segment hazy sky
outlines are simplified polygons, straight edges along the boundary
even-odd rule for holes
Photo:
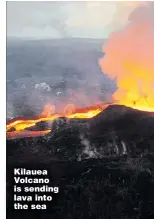
[[[117,29],[128,22],[128,16],[133,9],[137,3],[133,2],[45,2],[7,2],[7,36],[26,37],[41,38],[74,37],[97,38],[106,38],[113,30]]]

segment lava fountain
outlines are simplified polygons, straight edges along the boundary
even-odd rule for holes
[[[146,4],[139,4],[137,8],[130,14],[128,24],[122,29],[116,32],[111,34],[103,47],[103,51],[106,55],[98,61],[102,71],[110,77],[108,78],[116,79],[118,88],[113,95],[113,100],[119,104],[135,108],[141,110],[150,111],[154,111],[154,64],[153,60],[154,56],[154,4],[149,2]]]

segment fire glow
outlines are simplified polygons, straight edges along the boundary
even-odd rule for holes
[[[106,54],[99,61],[100,69],[107,74],[109,78],[116,79],[118,88],[113,95],[113,100],[120,104],[134,108],[146,111],[154,111],[154,64],[153,60],[154,56],[154,32],[153,28],[154,22],[154,12],[153,14],[154,7],[153,3],[148,2],[147,4],[141,4],[141,2],[130,15],[128,19],[128,24],[123,28],[118,31],[111,34],[103,47],[103,52]]]
[[[49,115],[50,109],[54,108],[49,104],[45,106],[43,111],[40,117],[35,118],[31,119],[25,119],[23,118],[11,120],[7,125],[7,136],[8,140],[10,137],[11,139],[16,138],[28,137],[39,136],[48,134],[51,130],[37,131],[29,131],[25,129],[32,127],[33,127],[39,122],[43,122],[53,121],[59,118],[64,117],[70,119],[76,118],[79,119],[88,119],[92,118],[101,112],[105,109],[112,104],[105,104],[101,106],[96,106],[79,109],[74,109],[73,108],[74,112],[71,112],[72,108],[72,104],[66,106],[68,110],[64,109],[65,113],[61,114],[53,114]],[[146,106],[143,105],[140,109],[140,107],[136,105],[133,106],[133,102],[132,104],[132,108],[141,110],[145,111],[154,112],[154,108],[149,108],[145,105]],[[13,127],[15,131],[10,131]],[[68,113],[69,114],[66,114],[66,110]]]
[[[76,118],[80,119],[87,118],[91,118],[95,116],[108,106],[109,105],[97,106],[90,107],[79,109],[75,109],[75,107],[71,104],[69,104],[65,107],[64,112],[65,113],[59,114],[51,114],[53,113],[52,108],[53,110],[53,106],[49,104],[47,104],[44,108],[43,112],[42,113],[39,117],[31,119],[25,119],[23,118],[11,120],[7,125],[7,138],[11,138],[15,135],[19,135],[21,131],[22,131],[28,128],[33,127],[39,122],[48,121],[53,121],[61,117],[64,117],[69,119]],[[50,130],[45,130],[48,131],[41,134],[47,134],[49,131]],[[36,136],[37,131],[34,132],[34,136]],[[10,131],[13,127],[15,131]]]

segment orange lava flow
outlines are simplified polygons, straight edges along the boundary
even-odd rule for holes
[[[32,119],[18,118],[14,119],[7,123],[6,135],[7,139],[11,139],[29,137],[35,136],[34,137],[48,134],[51,130],[38,131],[34,131],[26,130],[27,128],[34,127],[37,123],[41,122],[45,122],[53,121],[61,117],[64,117],[70,119],[76,118],[77,119],[87,119],[91,118],[95,116],[101,112],[111,104],[107,104],[100,106],[87,107],[85,108],[77,109],[71,104],[66,105],[65,110],[64,108],[64,113],[56,114],[52,114],[53,112],[53,107],[48,104],[44,107],[44,109],[42,113],[39,117],[33,118]],[[154,112],[154,107],[150,107],[145,105],[145,104],[146,103],[138,102],[142,104],[141,106],[133,102],[130,104],[126,104],[126,102],[125,101],[120,103],[121,105],[125,105],[132,108],[144,111],[150,112]],[[51,108],[51,113],[50,111]]]
[[[37,131],[33,131],[23,130],[25,131],[21,131],[7,132],[6,135],[7,139],[15,139],[19,138],[32,137],[40,136],[48,134],[51,130]]]
[[[59,114],[55,114],[49,115],[49,109],[52,109],[51,112],[52,113],[53,113],[53,106],[52,108],[49,104],[45,106],[42,114],[38,117],[31,119],[18,118],[14,119],[7,123],[7,129],[6,127],[7,134],[7,138],[19,137],[24,136],[29,136],[27,137],[42,135],[40,134],[45,134],[49,133],[49,130],[44,131],[37,131],[25,132],[27,128],[33,127],[39,122],[48,121],[52,121],[58,118],[63,117],[73,119],[71,118],[81,119],[88,118],[86,119],[91,118],[95,116],[105,109],[108,105],[96,106],[77,109],[70,104],[67,105],[64,110],[64,113]],[[10,130],[13,129],[12,131]]]
[[[123,105],[135,109],[142,111],[149,112],[154,112],[154,106],[153,99],[150,99],[148,95],[148,97],[144,96],[139,96],[139,94],[132,91],[132,92],[127,93],[127,97],[125,94],[125,97],[120,99],[117,104]],[[123,95],[119,88],[118,91],[114,93],[113,98],[117,99],[120,95],[121,98]]]

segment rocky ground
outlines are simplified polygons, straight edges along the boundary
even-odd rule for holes
[[[81,218],[86,219],[130,219],[153,218],[154,208],[154,114],[142,112],[118,105],[116,106],[111,106],[91,120],[71,120],[69,124],[65,123],[65,119],[58,120],[53,125],[53,131],[44,137],[29,138],[13,140],[7,140],[7,219],[27,218],[56,219],[76,219]],[[56,194],[47,211],[32,212],[12,211],[12,167],[37,168],[48,169],[49,174],[52,179],[52,183],[60,187],[60,193]]]

